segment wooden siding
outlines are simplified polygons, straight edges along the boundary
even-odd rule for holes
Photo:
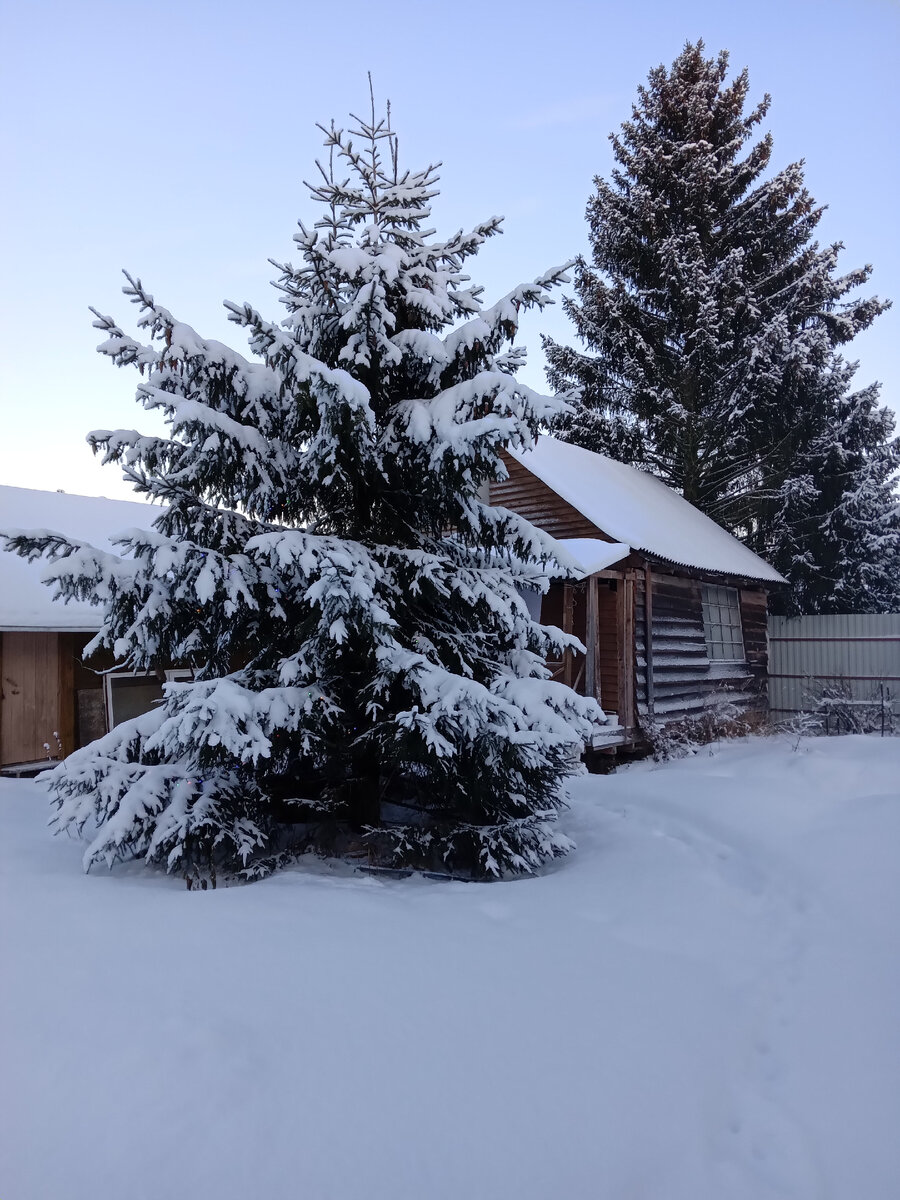
[[[600,702],[606,713],[614,715],[618,714],[619,664],[617,651],[618,643],[616,624],[616,591],[618,580],[600,580],[598,590],[600,677]]]
[[[68,756],[76,747],[76,724],[74,683],[75,671],[75,661],[72,635],[57,634],[57,672],[58,678],[57,701],[57,729],[59,744],[54,750],[62,757]]]
[[[507,481],[490,484],[490,503],[516,511],[543,530],[557,538],[596,538],[607,541],[613,540],[539,479],[505,452],[500,453],[509,474]]]
[[[102,663],[92,659],[92,670],[84,666],[81,654],[91,635],[81,633],[17,632],[0,633],[0,767],[42,761],[49,757],[44,743],[49,744],[51,757],[64,756],[106,732],[106,719],[103,698],[103,678],[97,671],[112,664],[111,655],[103,654]]]
[[[59,756],[55,735],[60,733],[60,689],[59,634],[44,632],[6,632],[0,636],[0,766],[37,761]]]
[[[616,597],[616,626],[618,669],[618,720],[630,736],[637,723],[636,702],[637,698],[635,661],[636,591],[633,571],[628,569],[618,583]]]
[[[765,708],[764,689],[767,655],[766,628],[766,592],[761,588],[739,588],[746,661],[741,663],[710,661],[707,654],[703,623],[700,579],[652,572],[652,590],[653,718],[669,722],[697,715],[724,700],[746,709]],[[639,576],[636,582],[635,644],[638,712],[644,719],[648,717],[644,606],[644,580]]]

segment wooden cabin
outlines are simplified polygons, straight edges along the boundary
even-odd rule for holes
[[[89,670],[82,662],[82,650],[100,626],[99,610],[81,602],[53,602],[53,590],[41,584],[42,563],[31,564],[14,554],[0,551],[0,773],[11,774],[28,772],[43,763],[60,758],[106,732],[113,725],[145,709],[162,693],[162,682],[155,676],[120,671],[106,675],[96,660]],[[48,529],[111,551],[110,534],[131,528],[149,529],[158,511],[148,504],[0,486],[0,529]]]
[[[651,724],[684,721],[727,703],[745,711],[767,709],[767,589],[785,582],[777,571],[655,477],[602,455],[544,436],[532,451],[504,453],[509,478],[490,487],[490,502],[518,512],[559,541],[581,577],[578,581],[553,581],[540,606],[540,619],[577,635],[587,654],[567,654],[564,661],[550,664],[556,677],[582,693],[598,698],[611,723],[596,733],[595,749],[642,742]]]

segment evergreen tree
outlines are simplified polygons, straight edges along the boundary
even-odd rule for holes
[[[825,496],[833,486],[809,482],[823,464],[822,447],[850,432],[843,414],[857,403],[833,388],[845,371],[835,352],[888,306],[878,299],[850,297],[869,277],[871,267],[836,275],[840,243],[822,248],[812,239],[822,214],[804,186],[802,162],[764,179],[773,152],[770,134],[753,143],[754,131],[769,110],[769,96],[747,113],[748,71],[727,84],[728,54],[706,59],[702,42],[687,45],[672,67],[653,69],[629,120],[611,140],[616,164],[610,183],[598,177],[587,210],[592,259],[576,264],[575,299],[564,302],[585,352],[545,340],[551,384],[559,391],[574,390],[577,403],[555,424],[558,435],[653,472],[717,521],[771,555],[791,577],[806,566],[826,577],[826,561],[809,536],[813,493],[827,506],[816,519],[836,531]],[[858,492],[864,483],[844,478],[855,455],[850,444],[837,456],[843,460],[841,494]],[[883,442],[866,450],[883,462],[893,453]],[[883,413],[873,413],[869,433],[888,428]],[[824,557],[839,554],[836,543]]]
[[[819,376],[820,394],[817,404],[806,406],[821,415],[819,430],[794,447],[795,473],[788,479],[773,480],[769,498],[760,503],[756,520],[747,541],[792,581],[790,590],[776,591],[769,599],[774,610],[791,615],[805,613],[887,612],[900,610],[900,501],[892,489],[900,466],[900,438],[893,437],[894,419],[887,407],[879,407],[877,384],[852,394],[849,383],[856,368],[835,354],[830,369]]]
[[[377,861],[487,875],[533,870],[571,845],[554,825],[564,776],[574,769],[583,740],[602,714],[596,704],[549,680],[544,659],[576,641],[531,621],[520,588],[542,588],[555,543],[515,514],[484,503],[484,485],[505,475],[498,453],[503,445],[528,446],[560,407],[514,379],[523,355],[511,345],[522,309],[545,306],[565,269],[554,270],[485,309],[462,266],[500,227],[499,217],[439,242],[427,225],[437,170],[401,171],[389,116],[372,116],[347,132],[323,126],[329,158],[311,192],[321,215],[295,235],[301,263],[280,267],[279,288],[289,316],[275,324],[247,305],[227,304],[230,319],[250,333],[251,360],[179,322],[130,276],[125,292],[138,307],[144,342],[97,313],[104,355],[141,371],[137,400],[165,415],[170,435],[150,438],[133,430],[97,431],[89,439],[143,493],[164,503],[152,532],[124,535],[120,558],[51,534],[7,538],[19,553],[55,559],[47,574],[61,593],[105,605],[104,626],[85,654],[109,647],[120,664],[150,670],[182,663],[195,669],[194,681],[167,683],[164,703],[76,753],[49,775],[57,829],[92,829],[84,863],[141,855],[172,870],[267,869],[284,854],[367,844]]]

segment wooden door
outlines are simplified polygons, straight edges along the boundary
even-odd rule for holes
[[[600,698],[602,706],[608,714],[618,715],[618,665],[619,661],[617,619],[617,591],[620,581],[615,579],[600,579],[598,583],[598,621]]]
[[[0,765],[32,762],[60,756],[56,736],[59,732],[59,639],[56,633],[7,633],[0,636]]]

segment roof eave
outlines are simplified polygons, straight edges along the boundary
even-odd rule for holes
[[[30,625],[16,624],[0,624],[0,633],[63,633],[96,634],[100,629],[100,625],[84,626],[63,626],[47,624]]]
[[[743,581],[773,587],[787,585],[788,581],[777,572],[777,578],[757,575],[747,572],[737,572],[718,567],[701,566],[693,563],[688,563],[666,558],[658,553],[634,546],[634,552],[644,558],[648,564],[671,567],[678,570],[719,576],[738,581]]]

